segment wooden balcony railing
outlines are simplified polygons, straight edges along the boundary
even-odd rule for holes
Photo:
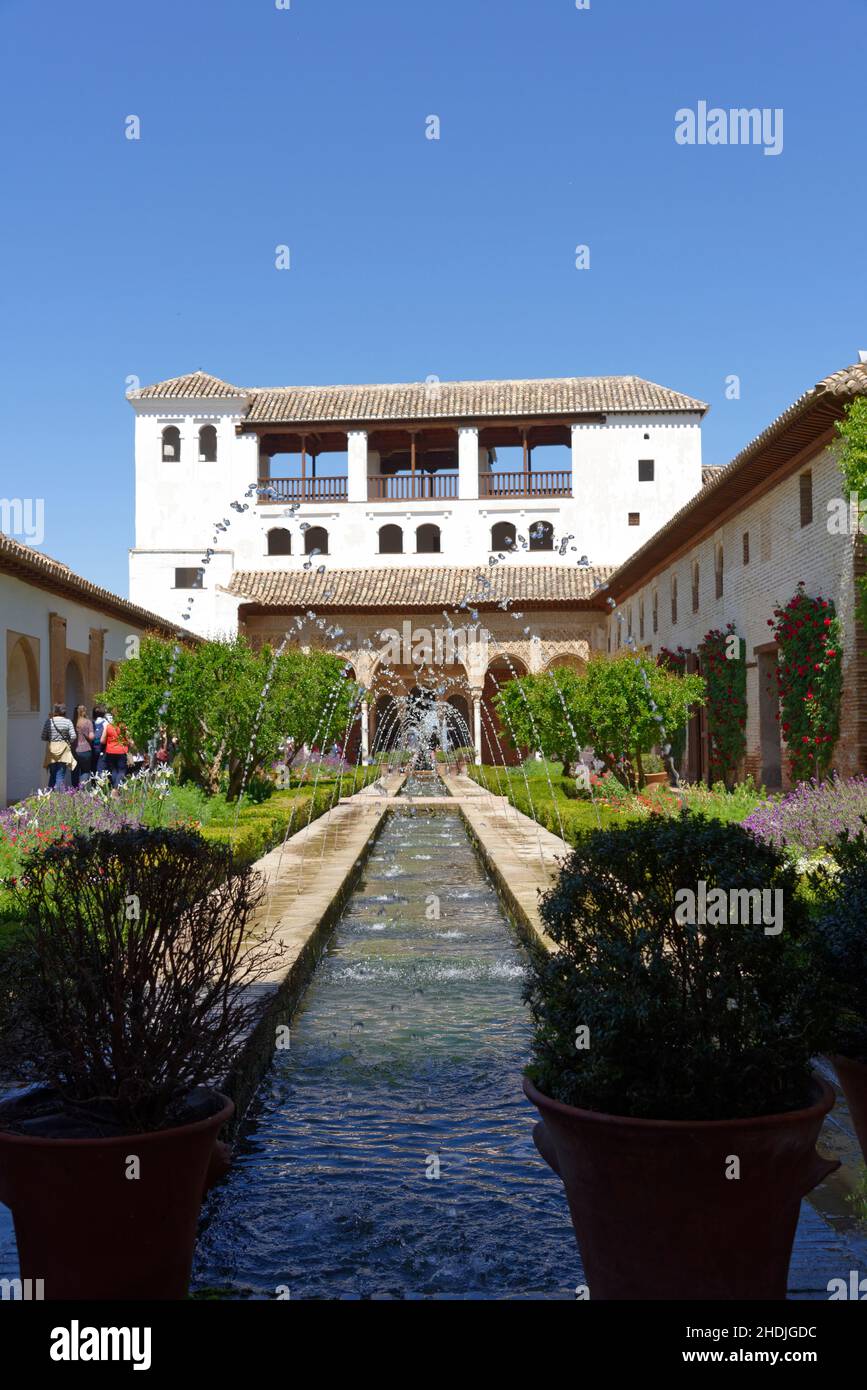
[[[553,471],[494,473],[484,473],[480,475],[479,494],[481,498],[535,498],[568,497],[572,496],[572,475],[570,470]]]
[[[345,501],[347,497],[347,478],[343,476],[322,476],[301,478],[260,478],[258,483],[260,491],[258,499],[260,503],[283,503],[295,501],[315,502],[320,501]]]
[[[374,501],[395,501],[437,499],[457,499],[459,495],[458,484],[459,473],[455,472],[419,473],[408,475],[372,476],[368,478],[368,499]]]

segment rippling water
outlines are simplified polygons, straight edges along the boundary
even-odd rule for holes
[[[524,958],[456,813],[395,812],[389,818],[293,1024],[290,1050],[276,1054],[249,1131],[226,1181],[209,1198],[197,1254],[193,1287],[223,1289],[231,1297],[273,1298],[283,1285],[292,1298],[570,1298],[583,1278],[562,1187],[537,1156],[530,1134],[535,1113],[523,1098],[520,1082],[530,1030],[521,997]]]

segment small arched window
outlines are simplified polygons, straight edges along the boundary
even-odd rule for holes
[[[491,531],[491,550],[496,551],[508,551],[516,548],[516,528],[513,523],[505,521],[493,525]]]
[[[553,524],[547,521],[539,521],[530,525],[529,536],[529,551],[553,551]]]
[[[199,431],[199,462],[215,462],[217,458],[217,433],[215,425],[209,424],[201,427]]]
[[[180,432],[176,426],[166,426],[162,432],[162,461],[178,461],[180,457]]]
[[[326,528],[317,526],[311,527],[305,532],[305,554],[309,555],[315,551],[321,554],[328,554],[328,533]]]
[[[267,538],[267,555],[291,555],[291,534],[287,528],[273,528],[268,531]]]
[[[441,537],[440,528],[434,524],[425,524],[418,527],[416,531],[416,553],[439,553],[441,549]]]
[[[379,554],[403,554],[403,535],[401,527],[395,524],[388,524],[380,527],[378,532],[379,544]]]

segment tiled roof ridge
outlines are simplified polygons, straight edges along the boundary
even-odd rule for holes
[[[806,390],[743,448],[727,465],[718,466],[717,474],[636,551],[614,570],[614,581],[622,572],[641,562],[643,556],[660,542],[661,538],[678,527],[700,503],[705,503],[709,495],[731,483],[741,469],[746,468],[757,455],[803,415],[829,397],[845,402],[858,396],[867,394],[867,361],[849,365],[830,374]]]
[[[16,565],[47,582],[46,587],[53,585],[60,591],[74,595],[77,600],[110,608],[126,617],[133,618],[143,627],[150,627],[188,637],[193,635],[181,632],[179,626],[162,616],[143,608],[79,575],[67,565],[0,531],[0,572],[10,572],[26,581],[26,575],[16,574]]]

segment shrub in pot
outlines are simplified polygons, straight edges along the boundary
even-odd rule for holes
[[[0,1198],[13,1213],[22,1277],[44,1279],[45,1298],[182,1298],[187,1292],[201,1198],[220,1168],[219,1134],[234,1107],[212,1084],[227,1074],[253,1012],[252,986],[273,964],[275,950],[267,934],[248,940],[251,916],[262,897],[262,882],[248,867],[234,872],[225,852],[189,830],[142,828],[75,838],[69,845],[55,845],[27,864],[21,890],[25,925],[20,946],[6,956],[1,992],[6,1052],[3,1070],[27,1057],[27,1079],[40,1083],[0,1105]]]
[[[863,1154],[867,1161],[867,837],[861,832],[854,836],[844,835],[835,843],[834,854],[840,873],[824,876],[824,894],[816,925],[814,971],[829,974],[836,991],[836,1006],[827,1039],[827,1047],[847,1101]]]
[[[796,895],[796,873],[780,852],[758,843],[739,827],[686,814],[585,834],[565,863],[558,882],[542,902],[542,918],[558,949],[535,960],[526,986],[536,1029],[524,1090],[543,1118],[533,1131],[539,1151],[563,1181],[592,1297],[644,1299],[785,1299],[791,1249],[802,1197],[838,1164],[818,1157],[814,1145],[824,1116],[833,1104],[833,1090],[812,1072],[811,1061],[827,1024],[831,997],[809,966],[807,913]],[[730,891],[767,890],[768,921],[743,921],[748,901]],[[782,922],[769,919],[782,904]]]

